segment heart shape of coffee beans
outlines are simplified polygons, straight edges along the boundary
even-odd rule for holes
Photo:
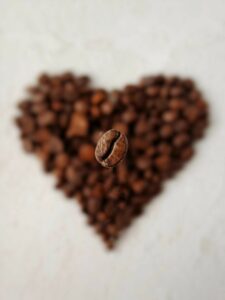
[[[124,228],[128,226],[135,217],[141,214],[143,208],[154,196],[160,192],[164,181],[175,174],[193,155],[193,144],[195,140],[201,137],[208,122],[208,112],[207,105],[192,80],[177,77],[153,76],[143,78],[138,84],[128,85],[123,89],[110,92],[92,87],[88,76],[76,76],[70,73],[66,73],[61,75],[53,76],[46,74],[40,76],[36,85],[29,88],[27,99],[21,102],[19,106],[21,113],[16,122],[20,129],[22,141],[26,151],[36,154],[42,160],[45,171],[53,173],[57,179],[56,187],[64,191],[67,197],[75,198],[80,204],[83,212],[87,215],[88,221],[102,237],[108,247],[112,248]],[[125,161],[113,169],[103,168],[96,160],[94,156],[96,144],[101,134],[112,128],[116,129],[126,135],[129,143],[129,148]]]

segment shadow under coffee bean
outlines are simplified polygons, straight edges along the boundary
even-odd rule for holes
[[[55,76],[44,74],[39,77],[37,84],[29,88],[27,98],[19,104],[20,114],[15,120],[20,130],[20,136],[25,150],[37,155],[42,162],[45,171],[53,173],[57,180],[56,187],[62,190],[67,197],[74,198],[78,201],[87,217],[89,222],[103,239],[108,247],[112,248],[121,233],[131,222],[134,218],[142,213],[144,207],[155,195],[159,193],[165,180],[175,174],[193,155],[193,143],[202,136],[208,122],[208,109],[205,101],[192,80],[177,77],[155,76],[146,77],[136,84],[127,86],[123,89],[111,92],[105,90],[92,87],[87,76],[76,76],[70,72]],[[111,169],[104,168],[95,160],[95,147],[102,133],[112,128],[127,136],[129,147],[126,158],[122,163]]]

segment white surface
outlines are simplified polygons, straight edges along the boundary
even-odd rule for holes
[[[89,300],[225,300],[225,116],[225,0],[185,0],[161,1],[135,0],[130,1],[112,0],[19,1],[1,0],[0,5],[0,210],[0,299],[5,300]],[[164,193],[146,209],[146,213],[126,233],[115,252],[107,253],[101,242],[85,224],[85,220],[75,203],[66,201],[61,194],[53,190],[53,178],[43,175],[38,161],[22,152],[17,132],[12,123],[16,102],[23,95],[23,90],[41,70],[58,71],[71,69],[80,73],[87,73],[93,76],[97,85],[108,87],[119,87],[126,83],[137,80],[141,75],[157,72],[175,73],[194,77],[205,94],[211,106],[211,126],[205,138],[197,146],[197,154],[188,166],[177,177],[166,184]]]

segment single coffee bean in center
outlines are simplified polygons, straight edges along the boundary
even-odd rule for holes
[[[126,136],[113,128],[102,135],[97,144],[95,151],[95,156],[97,160],[103,167],[110,168],[114,167],[120,163],[125,157],[127,152],[128,146],[128,142]]]

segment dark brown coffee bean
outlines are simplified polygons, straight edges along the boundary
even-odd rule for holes
[[[106,230],[109,235],[112,236],[116,237],[118,235],[118,231],[116,225],[112,224],[108,224],[110,225],[107,225]]]
[[[135,126],[135,132],[137,135],[141,135],[145,134],[148,130],[148,123],[146,119],[142,119],[138,121]]]
[[[34,119],[30,116],[29,115],[25,115],[22,119],[22,117],[16,119],[16,124],[20,127],[24,135],[30,134],[34,131],[35,127],[35,119]]]
[[[166,139],[167,138],[171,137],[173,134],[173,126],[172,126],[168,124],[169,125],[163,125],[160,129],[159,133],[161,137]]]
[[[149,168],[150,164],[147,160],[146,162],[146,157],[139,157],[141,158],[137,158],[136,161],[136,167],[141,170],[145,170]]]
[[[165,143],[160,143],[157,148],[157,151],[161,154],[166,154],[170,155],[172,153],[172,149],[171,145],[164,142]]]
[[[50,153],[59,153],[63,151],[64,146],[61,140],[61,139],[56,136],[51,136],[47,143],[46,142],[43,146],[46,150],[47,151]]]
[[[188,148],[184,148],[181,153],[181,157],[184,161],[188,160],[193,156],[194,152],[192,148],[190,147],[186,147]]]
[[[57,112],[61,112],[63,108],[63,106],[61,102],[57,100],[56,100],[52,102],[51,105],[52,110]]]
[[[91,214],[95,214],[100,210],[101,204],[101,203],[100,199],[96,198],[90,198],[88,201],[87,206],[88,212]]]
[[[17,106],[22,112],[29,113],[30,110],[33,104],[32,101],[28,100],[23,100],[25,101],[19,102],[19,104]]]
[[[50,131],[46,128],[39,128],[41,129],[37,129],[33,135],[32,140],[37,143],[44,143],[48,142],[51,138],[52,134],[51,135],[51,131]]]
[[[128,170],[126,164],[124,163],[120,163],[122,164],[118,165],[117,170],[117,178],[119,182],[119,183],[123,184],[121,183],[126,183],[128,174]]]
[[[146,94],[151,97],[157,97],[159,95],[160,89],[156,86],[151,86],[146,89]]]
[[[66,167],[69,163],[69,158],[67,154],[62,152],[63,153],[58,153],[60,154],[56,155],[55,159],[55,163],[56,167],[60,169],[62,168],[62,169]]]
[[[183,94],[183,90],[182,87],[178,86],[174,87],[170,90],[170,95],[174,97],[178,97],[182,95]]]
[[[104,190],[102,185],[99,183],[99,184],[97,183],[91,190],[91,191],[90,195],[94,198],[98,199],[103,197],[104,194],[103,193]]]
[[[188,90],[190,90],[194,88],[194,82],[190,79],[185,79],[182,81],[182,85]]]
[[[170,108],[176,110],[182,110],[185,106],[184,100],[183,102],[182,99],[178,98],[172,98],[169,103]]]
[[[168,170],[170,166],[171,162],[171,160],[169,156],[164,154],[165,155],[162,155],[157,158],[156,157],[155,164],[159,169],[160,170]]]
[[[74,113],[72,116],[69,127],[67,132],[67,136],[69,137],[84,136],[87,134],[89,125],[87,117],[83,114],[78,113]]]
[[[40,103],[44,102],[44,101],[46,97],[46,96],[42,91],[38,91],[36,92],[35,92],[33,96],[33,100],[38,103],[38,102],[42,102]]]
[[[31,107],[30,109],[32,113],[36,114],[37,115],[38,115],[45,112],[47,109],[47,105],[43,102],[34,102]]]
[[[136,120],[137,116],[136,112],[132,109],[130,109],[126,110],[122,115],[122,118],[123,122],[128,123],[130,123]]]
[[[185,145],[189,143],[190,139],[190,138],[187,134],[183,133],[184,134],[179,134],[175,136],[173,140],[173,144],[174,146],[179,148],[184,146]]]
[[[164,121],[169,123],[173,122],[177,119],[177,115],[176,111],[171,111],[173,110],[165,112],[162,116],[162,118]]]
[[[101,104],[101,112],[105,115],[110,115],[112,113],[113,109],[113,104],[110,102],[103,102],[105,103]]]
[[[66,169],[65,176],[67,180],[71,183],[73,183],[77,181],[78,179],[79,181],[79,175],[75,168],[74,167],[70,165],[70,167],[69,165]]]
[[[79,157],[82,161],[89,162],[93,162],[95,155],[95,150],[93,146],[94,145],[88,144],[85,144],[81,145],[81,146],[79,150]]]
[[[24,138],[22,141],[24,150],[27,152],[32,152],[34,150],[34,146],[31,140],[27,138]]]
[[[112,189],[112,188],[115,184],[115,180],[114,177],[110,176],[108,177],[104,180],[104,191],[107,192]]]
[[[64,114],[60,114],[59,119],[59,127],[65,129],[67,126],[69,122],[69,115],[66,113],[62,113]]]
[[[104,212],[100,212],[97,214],[97,218],[101,223],[106,221],[107,220],[107,216]]]
[[[167,99],[169,97],[170,93],[170,88],[167,86],[162,86],[160,89],[160,97],[163,99]]]
[[[105,92],[101,91],[96,91],[98,92],[94,93],[91,99],[91,100],[94,105],[98,105],[99,104],[103,101],[104,101],[106,96]]]
[[[40,126],[48,126],[54,124],[56,120],[56,116],[54,112],[48,111],[41,113],[38,117],[37,121]]]
[[[80,100],[76,102],[75,101],[74,108],[75,112],[82,114],[86,114],[88,111],[88,106],[86,101]]]
[[[105,212],[108,217],[109,218],[113,216],[116,212],[117,209],[116,204],[114,201],[108,201],[106,205],[105,206]]]
[[[115,200],[119,199],[121,192],[119,188],[117,187],[112,188],[109,192],[108,190],[108,197],[113,200]]]
[[[41,84],[49,84],[50,82],[50,76],[46,73],[41,74],[38,78],[38,82]]]
[[[115,244],[115,240],[112,238],[108,239],[107,238],[105,242],[107,247],[109,250],[110,250],[114,248]]]
[[[97,161],[103,166],[109,168],[114,167],[123,160],[126,155],[127,151],[128,145],[127,139],[125,135],[113,129],[112,129],[103,134],[103,135],[99,140],[96,147],[95,154]]]
[[[94,172],[93,172],[88,176],[87,181],[87,185],[91,187],[95,185],[99,180],[99,176],[98,173]]]
[[[63,186],[62,188],[64,193],[67,198],[72,198],[74,195],[74,185],[73,185],[69,183],[68,183],[64,185]]]
[[[131,145],[130,150],[135,149],[136,151],[139,150],[143,150],[143,151],[147,149],[148,149],[149,144],[148,141],[143,139],[144,138],[138,137],[133,137],[132,142],[131,140]]]
[[[199,117],[200,112],[198,108],[194,106],[190,106],[192,107],[188,107],[185,112],[185,115],[188,121],[192,123],[196,121]]]
[[[174,124],[174,131],[180,133],[180,132],[184,132],[188,130],[189,126],[187,121],[183,119],[179,119],[181,120],[177,120]]]
[[[137,194],[142,193],[145,188],[146,184],[144,180],[142,180],[136,179],[138,180],[134,180],[132,183],[131,187],[133,191]]]

